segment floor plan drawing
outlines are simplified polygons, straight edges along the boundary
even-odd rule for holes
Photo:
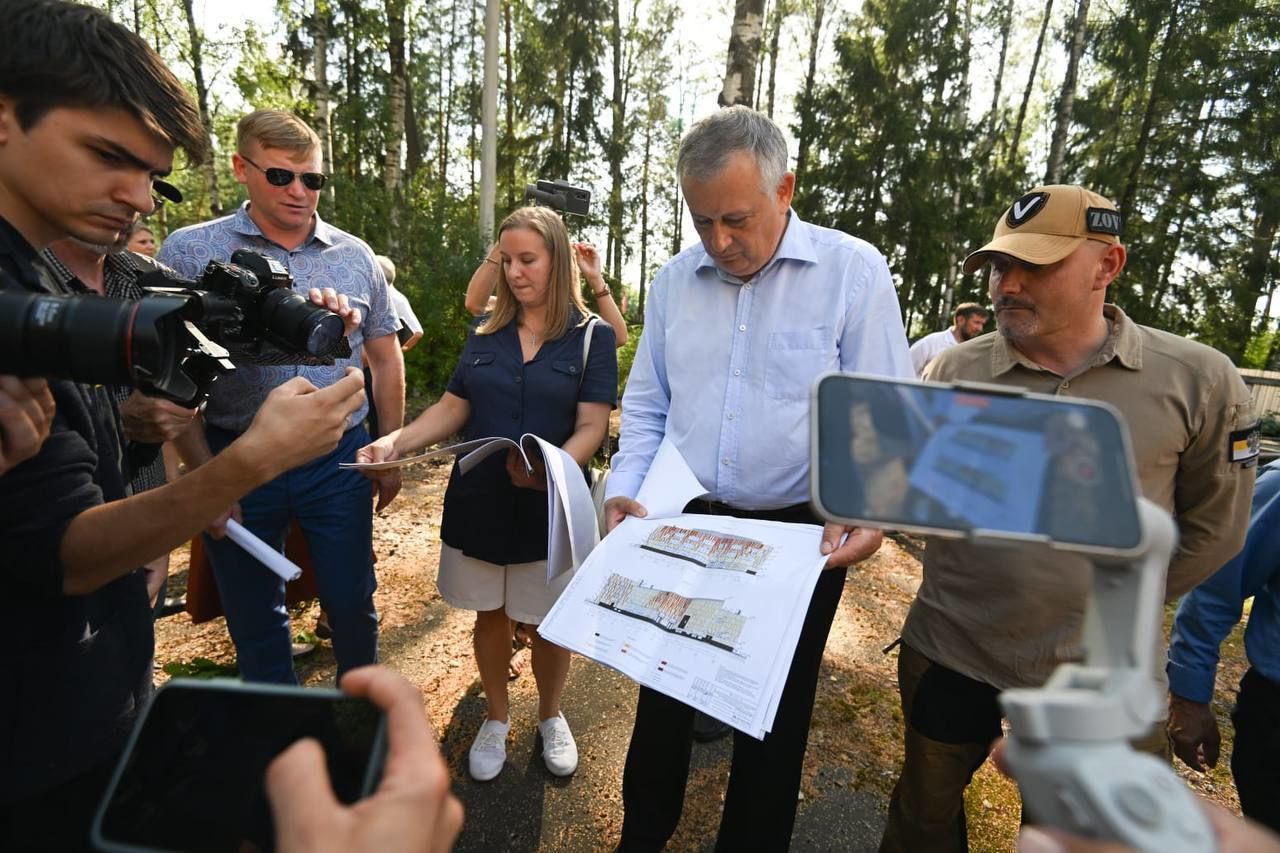
[[[725,608],[723,600],[707,598],[690,598],[668,591],[649,586],[623,575],[612,573],[592,601],[598,605],[622,615],[648,622],[667,632],[735,653],[747,620],[742,614]]]
[[[709,569],[736,571],[751,575],[759,574],[774,549],[770,546],[755,539],[720,532],[689,528],[667,524],[651,532],[641,545],[644,549],[691,562]]]

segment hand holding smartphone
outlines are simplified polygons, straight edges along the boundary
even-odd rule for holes
[[[387,747],[386,714],[368,698],[348,696],[339,691],[244,683],[230,680],[197,681],[176,680],[162,687],[138,722],[94,821],[91,840],[98,849],[109,851],[193,850],[207,851],[275,850],[275,830],[265,788],[266,770],[273,760],[297,741],[309,737],[320,743],[332,791],[340,803],[350,804],[372,793],[379,783]]]

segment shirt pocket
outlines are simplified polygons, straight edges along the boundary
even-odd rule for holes
[[[797,401],[808,399],[811,386],[816,377],[829,367],[833,336],[830,327],[815,328],[772,332],[769,337],[765,375],[765,389],[767,397],[777,400]]]
[[[551,364],[553,371],[558,375],[571,378],[575,385],[581,382],[582,369],[578,360],[554,360]]]

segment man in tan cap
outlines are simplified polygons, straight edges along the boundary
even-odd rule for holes
[[[1126,264],[1119,213],[1107,199],[1077,186],[1039,186],[1013,202],[997,224],[992,240],[965,259],[967,273],[989,265],[989,291],[999,330],[947,349],[929,364],[923,378],[946,382],[976,381],[1021,387],[1036,393],[1104,400],[1119,409],[1129,424],[1143,494],[1175,515],[1181,540],[1169,567],[1166,594],[1171,600],[1190,590],[1243,547],[1257,454],[1246,449],[1257,427],[1248,392],[1231,362],[1215,349],[1133,323],[1105,295]],[[984,547],[959,541],[930,539],[923,559],[923,580],[904,625],[898,670],[905,726],[905,763],[892,797],[881,851],[967,850],[963,791],[1002,728],[996,696],[1004,688],[1040,686],[1058,664],[1077,657],[1091,567],[1085,558],[1060,552]],[[1138,747],[1169,756],[1162,724]]]

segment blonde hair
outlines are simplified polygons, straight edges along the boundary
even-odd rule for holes
[[[241,118],[237,126],[237,151],[243,154],[248,143],[256,141],[261,148],[281,149],[295,156],[307,155],[320,147],[320,140],[316,133],[304,122],[293,114],[277,110],[261,109],[256,110]]]
[[[542,237],[544,245],[551,255],[547,303],[546,325],[543,334],[543,340],[553,340],[562,336],[568,330],[573,308],[577,311],[581,322],[585,322],[589,315],[581,296],[577,265],[564,223],[558,214],[549,208],[531,206],[516,210],[501,223],[498,233],[517,228],[529,229]],[[477,329],[477,334],[492,334],[504,328],[518,317],[520,306],[506,282],[504,264],[499,264],[495,306],[489,316]]]
[[[393,286],[395,281],[397,272],[394,262],[387,255],[375,255],[375,259],[383,272],[387,284]]]

